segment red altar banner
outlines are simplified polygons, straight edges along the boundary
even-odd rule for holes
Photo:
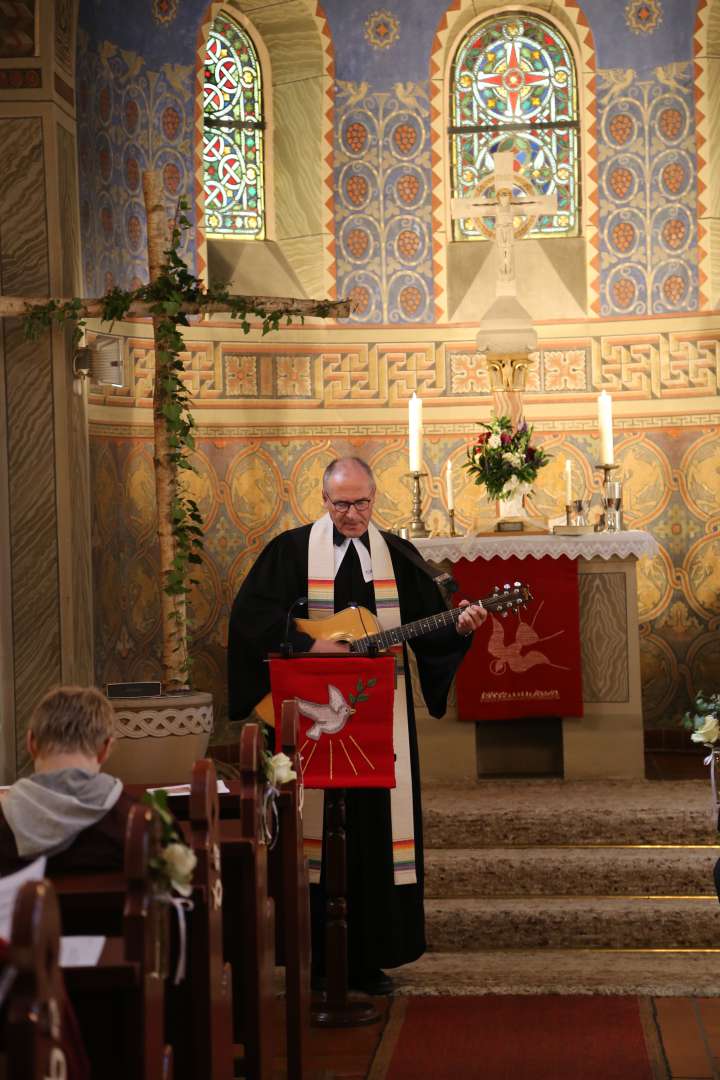
[[[482,628],[475,633],[472,646],[456,676],[458,719],[475,721],[550,716],[583,716],[577,569],[576,560],[563,557],[460,560],[453,565],[453,574],[460,587],[459,595],[472,599],[488,595],[496,585],[521,581],[530,587],[534,598],[527,607],[504,618],[491,613]]]
[[[298,659],[270,659],[270,676],[275,715],[280,716],[282,701],[297,698],[300,713],[299,720],[298,746],[302,757],[303,783],[309,788],[395,788],[395,759],[393,743],[393,705],[395,689],[395,661],[393,657],[306,656]],[[281,733],[276,725],[276,749],[281,750]]]

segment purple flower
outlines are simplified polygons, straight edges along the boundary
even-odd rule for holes
[[[536,453],[536,449],[531,446],[527,446],[525,453],[525,461],[530,462],[534,460]]]

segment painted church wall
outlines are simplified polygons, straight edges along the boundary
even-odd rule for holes
[[[491,299],[494,253],[487,243],[453,245],[472,250],[449,259],[444,206],[442,126],[434,103],[454,29],[488,6],[400,0],[386,7],[383,32],[397,39],[384,45],[375,5],[328,0],[317,23],[318,40],[335,65],[326,168],[314,158],[315,182],[298,184],[282,218],[283,233],[314,236],[300,279],[309,295],[323,283],[359,305],[348,323],[291,328],[263,342],[216,321],[188,332],[188,373],[199,431],[195,493],[207,520],[206,558],[193,599],[197,632],[195,681],[225,703],[224,649],[231,598],[263,544],[280,530],[316,516],[321,469],[335,453],[362,453],[376,468],[380,479],[379,522],[398,525],[410,514],[405,452],[407,399],[415,389],[426,402],[427,521],[440,532],[447,527],[441,471],[449,457],[456,462],[458,524],[467,529],[487,528],[493,515],[459,468],[477,420],[488,418],[493,401],[474,341],[476,300]],[[525,275],[541,342],[526,396],[526,412],[553,461],[538,479],[536,506],[544,515],[561,513],[563,458],[572,457],[577,482],[591,489],[597,452],[595,398],[601,388],[613,393],[616,415],[616,450],[626,487],[626,524],[649,530],[660,543],[660,555],[638,565],[646,726],[671,726],[692,692],[717,680],[719,588],[717,390],[720,322],[711,308],[707,217],[709,151],[693,43],[697,21],[686,0],[647,5],[663,16],[653,29],[630,23],[629,4],[552,0],[536,7],[571,32],[583,81],[584,126],[592,135],[583,236],[573,240],[528,241],[518,244],[519,282]],[[196,30],[206,12],[202,4],[138,3],[138,19],[119,20],[88,0],[80,7],[85,44],[78,79],[83,260],[88,292],[146,278],[144,223],[138,174],[147,166],[162,168],[169,207],[180,192],[194,200],[194,103]],[[153,360],[147,324],[128,327],[129,388],[93,398],[92,451],[95,498],[96,663],[99,682],[158,674],[158,613],[149,412]],[[241,9],[258,22],[265,5],[245,3]],[[302,142],[289,138],[287,154],[302,157]],[[186,251],[202,269],[203,256],[189,240]],[[288,108],[277,93],[275,112]]]

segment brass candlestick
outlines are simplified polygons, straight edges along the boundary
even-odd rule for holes
[[[569,526],[573,525],[572,518],[572,504],[565,504],[566,520],[566,525]]]
[[[454,508],[448,510],[450,525],[450,531],[449,535],[452,537],[456,537],[458,535],[455,528],[455,512]]]
[[[426,527],[422,516],[421,507],[422,496],[421,489],[421,477],[428,475],[424,472],[414,471],[409,474],[412,478],[413,483],[412,494],[412,514],[409,529],[409,534],[411,539],[418,538],[424,538],[429,536],[429,532]]]
[[[611,478],[611,473],[619,468],[619,466],[615,464],[598,464],[595,465],[595,470],[603,470],[603,482],[602,480],[603,487]]]

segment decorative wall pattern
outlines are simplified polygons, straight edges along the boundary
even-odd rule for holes
[[[670,422],[649,433],[630,421],[617,438],[617,458],[626,493],[626,524],[651,530],[662,546],[659,556],[639,562],[638,577],[646,722],[652,726],[671,724],[697,688],[716,684],[720,658],[720,515],[716,494],[720,469],[718,427],[694,422],[679,428]],[[316,430],[228,429],[211,437],[201,428],[192,489],[206,521],[205,557],[192,598],[197,657],[194,682],[215,694],[220,718],[225,714],[225,649],[229,611],[235,593],[263,545],[279,531],[314,519],[321,511],[320,490],[323,468],[334,455],[361,450],[376,470],[380,487],[375,519],[385,528],[405,522],[410,508],[404,427],[357,439],[350,433],[329,434]],[[93,486],[98,496],[94,541],[97,590],[96,660],[99,680],[156,677],[159,670],[157,556],[153,517],[151,444],[128,431],[112,435],[98,427],[93,436]],[[444,433],[442,424],[425,438],[425,464],[430,474],[423,511],[432,530],[448,531],[442,471],[448,458],[455,462],[457,522],[462,529],[488,528],[496,512],[461,468],[474,425],[464,424],[464,433]],[[586,431],[548,431],[538,424],[539,441],[553,457],[536,484],[535,506],[542,515],[560,515],[564,504],[564,457],[572,459],[576,485],[584,482],[589,492],[594,484],[595,437]]]
[[[162,172],[169,217],[173,216],[179,197],[192,194],[191,157],[191,135],[193,128],[192,67],[166,64],[158,73],[148,70],[142,57],[106,43],[95,53],[84,39],[79,47],[78,84],[78,124],[81,226],[83,231],[83,265],[87,293],[99,296],[114,285],[131,289],[147,281],[146,225],[141,183],[142,172],[152,168]],[[184,253],[193,263],[194,245],[190,229],[184,239]]]
[[[634,70],[602,72],[598,80],[601,260],[601,314],[644,314],[697,309],[698,297],[694,96],[692,65],[688,63],[657,70],[651,78],[637,79]]]
[[[351,318],[359,322],[427,322],[433,320],[432,243],[430,224],[430,160],[427,92],[423,86],[396,85],[394,93],[368,93],[366,85],[338,84],[336,98],[335,180],[338,295],[352,297],[358,307]]]
[[[186,380],[196,402],[204,407],[241,403],[246,409],[297,398],[304,405],[323,409],[352,408],[364,403],[379,406],[403,405],[415,390],[428,404],[490,402],[490,392],[486,368],[474,341],[423,340],[413,343],[358,342],[335,345],[201,340],[195,333],[186,336]],[[569,396],[565,400],[588,400],[603,388],[614,394],[628,392],[635,401],[697,398],[716,395],[720,376],[720,327],[710,330],[647,331],[630,335],[602,334],[544,340],[528,372],[527,397],[530,402],[555,402],[559,391]],[[151,340],[129,337],[127,344],[133,380],[128,388],[96,387],[91,400],[97,402],[150,405],[154,361]]]

